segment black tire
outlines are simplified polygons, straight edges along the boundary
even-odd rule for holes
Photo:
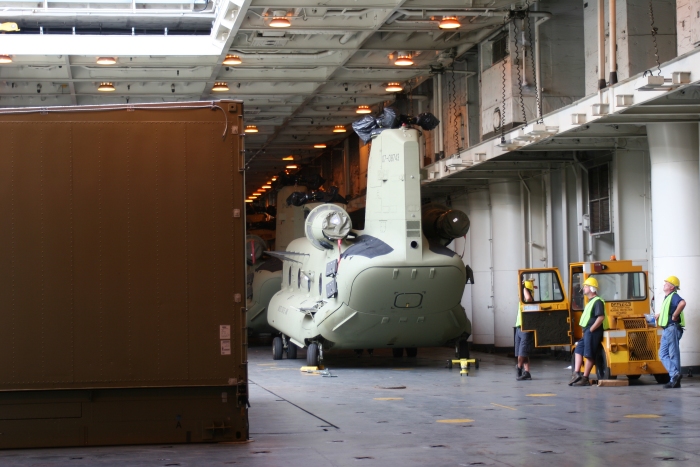
[[[281,337],[277,336],[277,337],[273,338],[272,344],[272,348],[273,360],[281,360],[283,355],[283,345]]]
[[[658,384],[665,384],[669,382],[670,378],[669,374],[665,373],[661,374],[655,374],[653,375],[655,379]]]
[[[632,381],[633,380],[639,380],[641,377],[641,375],[626,375],[628,379],[628,380]]]
[[[457,355],[456,355],[458,359],[469,359],[470,357],[469,345],[467,341],[463,340],[464,341],[459,341],[457,348]]]
[[[418,348],[406,348],[406,353],[407,357],[411,358],[415,358],[417,355]]]
[[[611,377],[611,373],[610,369],[607,364],[607,358],[605,352],[601,346],[598,350],[595,363],[596,369],[596,373],[599,380],[604,380],[615,379]]]
[[[292,342],[288,342],[287,354],[287,358],[290,359],[297,359],[298,349],[298,347],[294,344]]]
[[[448,369],[452,369],[453,368],[453,364],[451,359],[447,360],[447,367]]]
[[[307,355],[307,366],[319,366],[319,358],[318,343],[312,343],[308,345],[306,357]]]
[[[393,357],[397,358],[401,358],[403,355],[404,348],[392,348],[392,351]]]

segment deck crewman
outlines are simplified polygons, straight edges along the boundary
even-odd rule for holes
[[[664,329],[659,350],[659,356],[670,377],[670,381],[663,388],[681,388],[681,368],[679,342],[683,335],[685,323],[683,311],[686,305],[685,300],[681,298],[677,291],[680,289],[680,281],[678,277],[674,276],[670,276],[664,281],[663,290],[666,295],[662,304],[660,312],[655,315],[658,325]]]
[[[584,309],[579,324],[583,329],[583,338],[576,343],[574,374],[568,386],[590,386],[589,376],[595,360],[596,353],[598,352],[604,333],[609,327],[607,316],[605,312],[605,303],[603,299],[597,295],[597,291],[599,286],[597,280],[593,277],[588,277],[584,282],[583,290],[584,294],[589,300]],[[583,375],[579,372],[584,356],[586,358]]]
[[[531,380],[529,353],[533,342],[532,332],[525,332],[521,330],[522,312],[522,304],[519,304],[515,326],[515,344],[514,349],[517,360],[516,369],[516,379],[520,381],[525,380]],[[523,283],[523,302],[528,303],[533,302],[534,284],[533,280],[525,280]]]

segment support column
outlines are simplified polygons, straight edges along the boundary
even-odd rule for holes
[[[469,235],[470,239],[470,265],[474,274],[474,286],[468,285],[471,289],[472,313],[472,329],[473,343],[479,345],[494,345],[494,321],[492,297],[493,293],[491,250],[491,228],[489,204],[489,192],[484,190],[468,194],[467,200],[467,212],[471,222]]]
[[[525,245],[522,225],[520,217],[520,183],[516,181],[491,180],[489,186],[491,200],[492,220],[492,236],[494,288],[494,330],[496,347],[513,347],[513,328],[515,323],[518,304],[518,296],[519,290],[517,273],[518,269],[525,267]]]
[[[700,318],[698,312],[700,305],[700,216],[698,208],[700,204],[700,179],[699,162],[700,152],[699,127],[697,123],[662,123],[647,125],[651,164],[652,205],[653,277],[656,311],[660,311],[664,295],[662,288],[664,279],[670,275],[677,275],[681,281],[680,295],[686,300],[686,331],[681,341],[681,362],[684,367],[700,365]]]

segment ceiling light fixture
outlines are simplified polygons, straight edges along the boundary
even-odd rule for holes
[[[335,125],[334,129],[333,130],[334,133],[345,133],[346,131],[344,125]]]
[[[398,56],[394,64],[398,66],[410,66],[414,64],[410,53],[403,51],[399,51]]]
[[[290,156],[292,155],[284,157],[283,158],[282,160],[287,161],[292,161],[294,160],[294,156]]]
[[[246,199],[245,202],[247,203],[251,203],[255,200],[251,199]]]
[[[388,92],[400,92],[404,89],[403,88],[400,84],[400,83],[395,82],[391,82],[390,84],[389,82],[385,90]]]
[[[242,63],[242,61],[240,57],[236,55],[231,54],[227,54],[223,62],[224,65],[238,65]]]
[[[328,147],[326,146],[328,145],[321,143],[317,144],[314,144],[314,148],[320,149]]]
[[[258,133],[258,129],[256,125],[247,125],[244,131],[246,133]]]
[[[98,57],[96,61],[97,64],[102,65],[113,65],[117,63],[117,62],[116,58],[112,57]]]
[[[287,164],[286,169],[296,169],[299,167],[296,165],[288,165]]]
[[[98,91],[103,92],[112,92],[116,90],[112,82],[101,82],[98,87]]]
[[[271,178],[272,181],[276,181],[278,177],[276,176],[275,176]]]
[[[279,28],[283,28],[290,27],[291,25],[290,21],[286,18],[287,12],[283,10],[273,11],[273,18],[269,24],[270,27]]]
[[[361,105],[357,108],[356,113],[359,114],[368,114],[372,112],[372,111],[369,106],[365,105]]]
[[[212,91],[217,92],[222,92],[229,91],[229,88],[226,82],[215,82],[214,87],[213,85]]]
[[[446,16],[440,21],[439,25],[439,29],[456,29],[460,27],[461,25],[455,16]]]
[[[264,189],[270,189],[271,187],[271,185],[267,184],[266,184],[261,187]]]
[[[0,64],[4,64],[11,63],[13,62],[12,57],[9,55],[0,55]]]

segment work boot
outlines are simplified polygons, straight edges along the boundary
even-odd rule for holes
[[[527,371],[523,371],[521,375],[518,378],[517,376],[517,380],[521,381],[524,380],[531,380],[531,374]]]
[[[663,386],[665,388],[680,388],[681,386],[680,379],[680,375],[676,375],[675,377],[671,379],[668,383]]]
[[[582,376],[581,376],[579,380],[571,384],[573,386],[591,386],[591,384],[588,377]]]
[[[572,376],[572,378],[568,384],[570,386],[571,386],[581,380],[582,376],[583,375],[579,372],[575,372]]]
[[[516,364],[516,379],[518,379],[522,376],[523,370],[523,369]]]

